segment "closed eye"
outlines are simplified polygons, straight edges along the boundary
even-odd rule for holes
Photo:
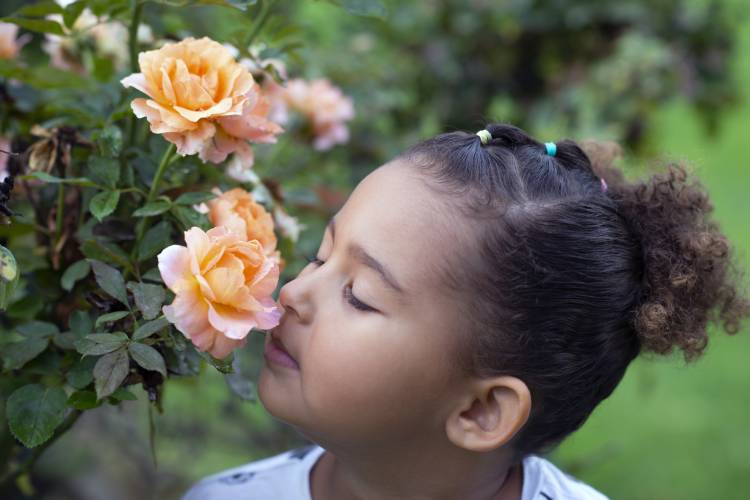
[[[347,300],[347,302],[355,308],[361,311],[366,312],[377,312],[377,310],[364,303],[355,297],[352,292],[351,286],[347,285],[344,289],[344,296]],[[315,256],[306,256],[307,261],[316,265],[323,265],[325,262],[319,259]]]

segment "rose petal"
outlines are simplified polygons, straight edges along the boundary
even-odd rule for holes
[[[211,325],[226,336],[235,339],[242,339],[257,325],[256,312],[240,311],[233,307],[215,303],[208,303],[208,320]]]
[[[187,248],[179,245],[172,245],[162,250],[157,256],[158,266],[161,276],[166,286],[176,293],[177,284],[182,280],[187,279],[191,277],[190,268],[190,255]]]

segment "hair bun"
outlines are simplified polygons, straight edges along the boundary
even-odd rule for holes
[[[742,320],[750,314],[750,301],[736,290],[742,274],[733,261],[731,248],[725,235],[721,233],[718,225],[710,216],[713,208],[706,190],[697,178],[689,174],[685,166],[678,163],[668,164],[666,172],[652,175],[649,179],[631,184],[623,182],[621,171],[611,168],[606,159],[599,159],[601,172],[610,184],[610,194],[616,201],[620,211],[641,240],[644,269],[641,299],[634,312],[633,325],[644,350],[660,354],[668,354],[676,347],[682,350],[687,362],[702,355],[708,340],[706,326],[709,321],[721,322],[724,330],[733,335],[740,329]]]

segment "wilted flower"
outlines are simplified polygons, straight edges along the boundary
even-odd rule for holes
[[[288,81],[282,96],[288,106],[300,112],[310,120],[315,137],[313,145],[315,149],[322,150],[331,149],[335,144],[348,142],[349,137],[349,130],[344,122],[350,120],[354,117],[354,109],[352,100],[343,94],[339,88],[333,85],[326,79],[318,79],[308,82],[301,79],[293,79]]]
[[[31,40],[31,36],[29,33],[17,38],[18,28],[15,24],[0,22],[0,60],[7,59],[13,59],[17,57],[20,50],[26,43]]]
[[[239,187],[222,193],[218,188],[214,188],[214,192],[219,195],[207,202],[209,210],[208,217],[211,223],[216,226],[224,226],[248,241],[257,240],[263,247],[265,254],[282,265],[282,259],[280,253],[276,248],[277,240],[274,230],[274,222],[272,217],[261,204],[256,201],[251,193]]]
[[[126,87],[134,87],[148,95],[151,99],[137,98],[130,104],[137,117],[147,117],[152,132],[163,134],[164,138],[177,146],[177,152],[182,155],[199,154],[202,160],[218,163],[225,160],[230,153],[237,153],[245,168],[253,164],[253,153],[247,141],[256,142],[276,142],[275,135],[283,131],[281,127],[265,118],[269,105],[261,96],[251,74],[233,58],[231,52],[219,43],[205,37],[200,39],[188,38],[178,43],[167,44],[159,49],[138,54],[141,73],[135,73],[120,81]]]
[[[217,226],[205,232],[197,226],[184,232],[186,246],[172,245],[164,249],[157,257],[159,271],[164,282],[175,294],[174,302],[162,308],[166,318],[201,351],[207,351],[217,358],[224,358],[237,348],[246,344],[246,337],[253,328],[266,330],[278,325],[282,310],[271,296],[278,282],[279,268],[274,260],[267,257],[262,246],[257,240],[247,241],[224,226]]]

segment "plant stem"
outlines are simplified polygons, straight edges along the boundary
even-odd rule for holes
[[[63,220],[64,198],[64,183],[59,183],[58,191],[57,204],[56,219],[55,244],[53,248],[56,248],[61,236],[62,230]]]
[[[158,192],[158,186],[166,168],[171,162],[171,160],[176,148],[174,143],[170,143],[163,155],[155,173],[145,204],[151,203]],[[139,222],[136,229],[136,237],[134,245],[131,251],[131,260],[134,264],[134,268],[138,271],[138,265],[135,257],[144,233],[147,227],[149,216],[144,216]]]
[[[147,203],[153,201],[158,190],[158,186],[162,177],[166,167],[170,164],[170,160],[176,149],[175,143],[170,143],[163,155],[160,162],[151,185],[146,202]]]
[[[261,12],[258,19],[253,27],[244,45],[240,50],[247,50],[250,45],[255,38],[260,32],[267,19],[274,1],[275,0],[271,0],[264,2]]]
[[[138,0],[131,0],[131,6],[133,13],[131,23],[129,26],[129,36],[128,40],[129,48],[130,68],[132,73],[136,73],[139,71],[138,56],[138,42],[137,35],[144,4]],[[137,124],[135,115],[131,114],[128,119],[126,134],[127,147],[132,146],[137,128]]]
[[[133,12],[131,23],[129,27],[129,43],[130,65],[131,72],[134,73],[138,72],[139,68],[138,63],[138,44],[137,35],[144,4],[137,0],[131,0],[131,5]]]
[[[0,478],[0,490],[4,489],[6,485],[20,476],[29,472],[44,451],[73,426],[82,413],[80,410],[75,410],[70,413],[56,430],[52,437],[39,446],[35,448],[31,454],[19,465],[11,466]]]

